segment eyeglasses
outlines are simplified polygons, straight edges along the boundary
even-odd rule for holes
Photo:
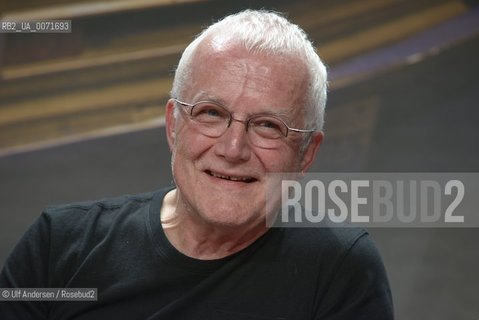
[[[289,127],[283,120],[275,116],[269,115],[255,115],[245,120],[234,119],[231,112],[221,105],[215,102],[209,101],[201,101],[191,104],[174,99],[179,105],[190,108],[189,112],[187,113],[189,117],[196,125],[197,130],[202,134],[209,137],[218,137],[224,134],[233,121],[239,122],[244,124],[250,140],[257,147],[274,149],[284,143],[283,139],[288,136],[289,132],[308,133],[312,133],[317,130],[311,129],[298,129]]]

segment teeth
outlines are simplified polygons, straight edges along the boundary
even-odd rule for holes
[[[213,176],[218,178],[225,179],[233,181],[238,181],[249,182],[253,180],[251,177],[235,177],[223,175],[216,173],[210,171],[209,173]]]

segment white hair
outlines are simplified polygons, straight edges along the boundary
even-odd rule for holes
[[[199,44],[209,36],[225,35],[242,45],[250,52],[298,57],[304,61],[309,73],[310,78],[304,108],[306,108],[305,119],[306,128],[321,130],[324,122],[324,112],[327,95],[327,72],[325,66],[317,54],[316,50],[304,31],[298,26],[290,22],[285,18],[277,13],[263,10],[248,10],[243,11],[226,17],[210,26],[197,36],[195,40],[189,44],[183,53],[176,70],[171,96],[178,99],[186,88],[187,80],[191,75],[193,56]]]

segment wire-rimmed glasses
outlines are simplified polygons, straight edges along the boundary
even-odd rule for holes
[[[285,142],[283,139],[287,137],[290,132],[306,133],[307,134],[317,131],[313,129],[299,129],[290,127],[280,118],[273,115],[266,115],[262,114],[254,115],[245,120],[234,119],[232,115],[224,106],[212,101],[200,101],[192,104],[181,101],[177,99],[173,99],[181,106],[190,108],[189,112],[185,112],[196,125],[197,130],[202,134],[209,137],[218,137],[224,134],[233,121],[243,123],[245,126],[251,142],[258,147],[265,148],[276,148]]]

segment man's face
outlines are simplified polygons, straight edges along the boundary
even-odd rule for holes
[[[266,149],[255,146],[250,141],[244,124],[233,121],[224,134],[215,139],[201,134],[189,118],[180,112],[175,119],[172,114],[175,107],[174,100],[169,100],[167,107],[167,130],[172,156],[172,170],[178,189],[178,198],[177,211],[190,215],[199,222],[210,225],[236,227],[257,225],[264,222],[267,172],[296,172],[305,171],[310,164],[321,141],[322,134],[317,135],[304,153],[300,152],[303,135],[290,133],[279,147],[274,149]],[[255,114],[268,112],[279,114],[291,128],[304,128],[304,112],[301,108],[308,83],[304,64],[296,59],[247,53],[244,49],[232,44],[222,44],[218,47],[214,42],[201,44],[194,58],[193,69],[184,94],[178,98],[183,101],[192,104],[199,101],[209,100],[221,103],[232,113],[235,119],[244,120]]]

